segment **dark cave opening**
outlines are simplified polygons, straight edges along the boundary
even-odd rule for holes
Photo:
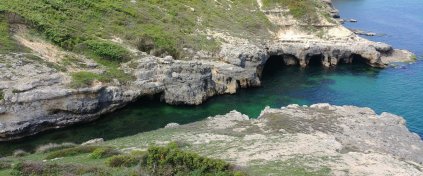
[[[359,55],[355,54],[353,54],[352,56],[351,54],[352,61],[351,61],[353,65],[367,65],[369,64],[368,60]]]
[[[307,66],[312,67],[318,67],[323,66],[323,55],[319,54],[320,55],[316,55],[308,56],[307,59]]]
[[[264,65],[261,73],[260,77],[263,75],[273,75],[278,71],[282,69],[287,66],[287,65],[284,60],[284,56],[282,55],[272,55],[274,56],[270,56]]]

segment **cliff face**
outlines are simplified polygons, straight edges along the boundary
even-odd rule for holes
[[[300,175],[421,175],[423,164],[423,142],[418,135],[409,132],[405,125],[404,119],[393,114],[385,113],[378,115],[371,109],[351,106],[334,106],[327,104],[316,104],[309,107],[305,106],[292,105],[278,109],[265,108],[258,119],[250,119],[246,116],[234,111],[227,114],[211,117],[203,121],[180,126],[171,125],[167,128],[105,142],[105,144],[119,147],[123,150],[144,150],[149,145],[161,145],[174,141],[184,145],[186,150],[198,152],[202,155],[226,160],[246,170],[252,175],[278,175],[282,173],[289,175],[302,171]]]
[[[336,20],[326,15],[339,16],[329,1],[313,1],[305,7],[313,9],[313,15],[301,14],[298,7],[285,6],[281,4],[273,4],[266,1],[252,1],[253,7],[258,16],[263,15],[273,28],[269,30],[267,37],[246,35],[235,35],[233,30],[204,29],[200,34],[208,36],[206,40],[219,41],[220,48],[216,51],[197,50],[190,48],[182,48],[187,57],[173,58],[172,56],[160,57],[153,56],[154,52],[141,52],[118,37],[110,40],[117,45],[122,45],[135,57],[118,65],[118,69],[110,68],[108,62],[90,59],[90,55],[65,51],[36,37],[30,36],[25,27],[20,24],[13,27],[13,37],[17,42],[30,49],[32,54],[7,53],[0,56],[0,91],[0,140],[11,140],[34,134],[48,129],[64,127],[72,124],[94,120],[102,114],[113,111],[142,96],[160,94],[165,102],[172,104],[181,104],[198,105],[212,96],[229,93],[236,93],[237,89],[260,86],[260,76],[269,57],[279,57],[287,65],[306,67],[313,60],[319,62],[326,67],[333,67],[339,64],[348,64],[357,60],[374,67],[384,67],[388,62],[410,60],[412,54],[406,51],[394,49],[388,45],[369,41],[361,38],[340,25]],[[124,84],[119,77],[106,82],[102,80],[111,72],[130,76],[131,80]],[[82,76],[82,82],[90,83],[78,88],[71,86],[75,80],[74,73],[82,73],[89,72]],[[83,79],[87,75],[94,76],[93,83]],[[102,46],[103,42],[94,46],[88,42],[88,48]],[[201,18],[196,18],[197,22],[201,24]],[[219,4],[215,6],[223,9]]]

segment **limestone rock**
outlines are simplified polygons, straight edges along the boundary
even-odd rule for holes
[[[92,139],[81,144],[83,146],[97,144],[105,142],[104,141],[104,139],[102,138],[95,138],[97,139]]]
[[[180,126],[178,123],[170,123],[166,125],[165,128],[174,128]]]

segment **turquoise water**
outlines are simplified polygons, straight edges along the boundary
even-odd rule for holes
[[[92,123],[80,125],[27,138],[21,141],[0,143],[0,154],[9,152],[17,148],[30,149],[38,145],[51,142],[80,142],[99,137],[110,139],[131,135],[160,128],[171,122],[175,122],[183,124],[196,121],[219,114],[224,114],[235,109],[252,117],[257,117],[261,110],[267,106],[278,108],[292,103],[303,104],[310,104],[324,102],[339,105],[353,105],[370,107],[379,113],[386,111],[394,113],[405,117],[408,125],[411,130],[423,136],[423,62],[420,61],[411,65],[405,65],[400,68],[390,68],[382,70],[358,65],[341,65],[335,69],[327,70],[317,67],[302,69],[295,67],[273,67],[276,65],[270,63],[265,69],[262,87],[242,90],[235,95],[223,95],[211,99],[201,106],[172,106],[162,103],[156,98],[145,98],[119,111],[103,117],[99,120]],[[372,37],[371,40],[386,42],[398,48],[409,49],[419,55],[423,55],[423,10],[423,1],[419,0],[402,1],[398,0],[385,1],[379,0],[335,0],[335,4],[344,18],[354,18],[360,21],[355,24],[345,24],[349,27],[386,34],[382,37]]]
[[[417,63],[406,66],[400,69],[387,69],[382,71],[373,79],[366,78],[362,76],[354,77],[339,75],[332,78],[338,82],[331,86],[331,89],[336,90],[336,95],[331,102],[335,104],[351,104],[370,107],[374,109],[378,112],[387,111],[400,115],[406,118],[409,128],[423,137],[423,61],[418,61]],[[347,28],[359,29],[385,35],[377,37],[365,37],[371,40],[388,43],[396,48],[406,49],[412,51],[421,59],[423,54],[423,0],[333,0],[334,4],[341,13],[341,17],[346,19],[353,18],[358,20],[358,23],[344,23]],[[353,85],[349,82],[355,82]]]

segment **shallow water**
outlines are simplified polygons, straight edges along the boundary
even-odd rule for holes
[[[30,149],[40,144],[52,142],[58,143],[63,142],[80,142],[99,137],[110,139],[131,135],[163,127],[170,122],[188,123],[200,120],[212,115],[223,114],[235,109],[252,117],[256,117],[264,107],[269,106],[276,108],[294,103],[301,104],[310,104],[324,102],[339,105],[353,105],[370,107],[379,113],[386,111],[394,113],[405,117],[408,125],[411,130],[423,136],[423,62],[420,61],[411,65],[406,65],[400,68],[389,68],[383,70],[356,65],[341,65],[335,69],[327,70],[317,67],[302,69],[295,67],[266,67],[262,87],[258,88],[242,90],[235,95],[225,95],[212,98],[204,104],[196,107],[188,106],[172,106],[159,102],[157,98],[145,98],[123,109],[104,117],[99,120],[89,124],[80,125],[27,138],[21,141],[0,143],[0,155],[18,148]],[[360,21],[356,23],[349,23],[345,26],[373,32],[387,34],[381,37],[370,37],[371,40],[386,42],[398,48],[408,49],[419,55],[423,55],[423,4],[422,0],[409,0],[405,1],[395,0],[386,1],[382,0],[335,0],[335,5],[341,12],[342,18],[353,18]]]

